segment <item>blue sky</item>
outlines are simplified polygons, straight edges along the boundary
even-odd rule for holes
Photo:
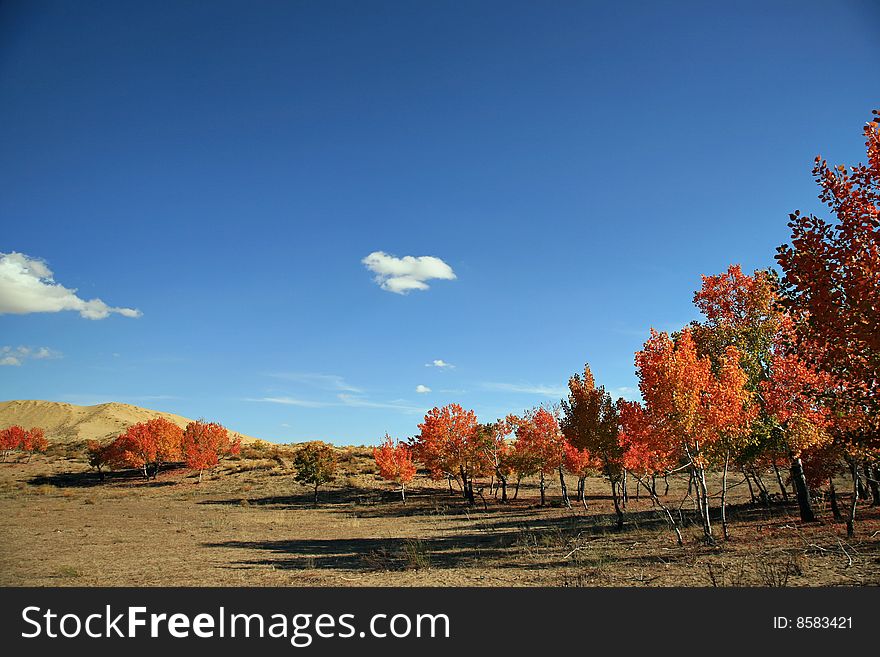
[[[809,171],[816,153],[847,163],[864,157],[860,128],[877,105],[880,12],[872,2],[640,3],[576,2],[241,2],[3,2],[0,14],[0,252],[21,254],[0,280],[0,399],[46,399],[85,404],[114,400],[223,422],[238,431],[282,442],[321,438],[340,443],[372,443],[385,434],[412,436],[425,409],[457,400],[486,420],[560,397],[568,377],[589,360],[600,382],[617,394],[633,395],[633,355],[651,328],[674,330],[697,316],[690,300],[700,278],[739,262],[747,269],[767,266],[785,237],[788,212],[820,209]],[[390,256],[440,259],[397,262]]]

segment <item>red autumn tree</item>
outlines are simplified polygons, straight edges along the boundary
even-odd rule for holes
[[[473,481],[475,477],[484,476],[489,470],[488,460],[477,436],[477,420],[474,411],[463,409],[459,404],[450,404],[441,408],[433,408],[426,414],[423,422],[419,426],[420,431],[413,444],[416,456],[426,467],[435,479],[449,477],[458,481],[461,485],[463,494],[470,504],[474,503]]]
[[[875,482],[880,478],[875,453],[880,446],[880,283],[880,111],[874,110],[872,118],[864,127],[867,162],[853,166],[829,166],[827,161],[817,156],[812,174],[820,188],[819,199],[829,207],[835,218],[831,221],[797,211],[790,216],[791,242],[778,248],[776,258],[783,271],[784,302],[794,317],[799,349],[817,368],[831,377],[832,385],[822,392],[822,401],[830,407],[837,419],[832,433],[850,460],[850,469],[857,490],[861,463],[867,465]]]
[[[373,449],[373,457],[379,469],[379,474],[383,479],[397,483],[400,487],[402,502],[406,505],[406,486],[414,477],[416,473],[416,467],[413,462],[412,451],[408,445],[399,441],[396,443],[387,433],[384,442],[380,446]]]
[[[585,510],[588,510],[585,493],[585,485],[587,477],[592,473],[601,468],[601,464],[585,449],[579,449],[566,440],[564,447],[564,469],[578,478],[576,498],[583,504]]]
[[[717,276],[704,276],[702,288],[694,296],[695,303],[707,317],[706,323],[692,325],[699,351],[712,359],[716,372],[727,350],[734,346],[738,351],[740,362],[747,377],[745,386],[755,394],[756,407],[750,430],[742,432],[736,441],[726,440],[724,447],[725,460],[731,456],[741,464],[772,463],[779,479],[781,492],[786,495],[776,464],[780,453],[786,454],[803,521],[815,520],[801,460],[803,447],[799,444],[797,430],[806,418],[792,421],[794,410],[814,406],[819,398],[814,396],[830,385],[830,380],[820,380],[814,367],[805,360],[794,339],[792,317],[781,307],[777,279],[768,271],[756,271],[752,276],[744,275],[738,265]],[[779,389],[781,396],[768,391]]]
[[[597,387],[589,366],[585,364],[583,375],[576,374],[569,379],[569,394],[567,399],[562,401],[561,429],[566,439],[573,447],[586,452],[597,462],[598,468],[610,483],[617,520],[617,527],[622,529],[624,520],[620,502],[623,467],[622,459],[623,453],[619,440],[619,417],[617,409],[610,396],[603,387]]]
[[[502,494],[501,502],[505,504],[508,500],[507,489],[509,477],[513,471],[510,457],[512,446],[509,440],[514,433],[517,417],[510,415],[503,419],[498,419],[495,423],[478,424],[476,432],[476,439],[485,456],[487,462],[497,479],[495,490],[495,495],[500,487]]]
[[[565,440],[555,414],[547,409],[541,407],[526,412],[522,417],[518,418],[516,433],[517,447],[534,456],[538,466],[537,471],[540,477],[540,486],[541,506],[545,506],[546,500],[545,475],[557,471],[559,476],[563,503],[570,508],[571,506],[564,477]]]
[[[231,439],[228,431],[225,427],[218,423],[200,420],[189,423],[183,432],[182,439],[182,452],[187,467],[199,473],[199,483],[201,483],[204,470],[215,468],[221,458],[239,453],[241,441],[239,437]]]
[[[620,399],[617,404],[620,422],[619,442],[623,451],[622,460],[623,467],[648,491],[654,502],[663,510],[680,546],[684,544],[680,529],[672,513],[657,494],[653,481],[658,476],[665,476],[676,468],[679,451],[677,443],[657,427],[641,403]]]
[[[182,454],[183,432],[179,426],[161,416],[150,420],[132,425],[116,439],[114,447],[115,453],[121,463],[128,466],[141,469],[145,479],[156,477],[163,464],[179,460]]]
[[[14,425],[0,431],[0,452],[2,452],[2,460],[5,461],[10,453],[20,448],[27,436],[27,432],[22,426]]]
[[[96,440],[88,440],[86,454],[88,465],[95,469],[102,482],[105,478],[105,469],[113,467],[120,460],[118,455],[116,442],[102,443]]]
[[[750,396],[744,385],[746,378],[740,367],[739,354],[735,347],[728,347],[720,374],[716,376],[709,359],[698,355],[691,329],[685,328],[674,342],[666,333],[652,333],[643,350],[636,353],[636,364],[650,429],[661,443],[677,449],[679,458],[688,464],[696,496],[697,507],[702,521],[705,541],[713,543],[708,493],[705,472],[713,454],[717,454],[719,445],[725,438],[744,430],[748,424],[751,411]]]
[[[24,435],[18,448],[27,454],[27,461],[29,461],[32,455],[36,452],[45,453],[48,447],[48,443],[43,429],[39,427],[33,427],[24,433]]]

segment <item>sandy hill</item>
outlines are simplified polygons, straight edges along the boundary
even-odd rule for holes
[[[0,429],[13,425],[20,425],[25,427],[38,426],[44,429],[49,440],[68,441],[94,439],[102,440],[114,437],[133,424],[161,416],[183,427],[192,420],[181,416],[122,403],[113,402],[89,406],[80,406],[67,403],[36,400],[16,400],[0,402]],[[245,442],[256,439],[239,434]]]

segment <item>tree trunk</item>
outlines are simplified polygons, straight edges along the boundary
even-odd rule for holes
[[[622,476],[621,487],[621,496],[622,506],[624,510],[627,508],[628,499],[627,480],[627,473],[625,469]]]
[[[401,483],[401,490],[402,502],[405,506],[406,504],[405,484]]]
[[[814,522],[816,519],[812,506],[801,459],[792,452],[790,452],[791,464],[791,477],[794,483],[797,494],[797,498],[802,522]]]
[[[636,486],[635,499],[638,500],[640,499],[640,488],[641,486],[640,481],[637,480]]]
[[[318,496],[318,492],[319,484],[316,483],[314,487],[314,505],[317,506],[319,500]]]
[[[727,481],[730,453],[728,449],[725,454],[722,481],[721,508],[721,512],[723,536],[726,541],[730,538],[726,512]]]
[[[199,477],[198,481],[199,485],[202,481],[202,478],[203,470],[200,469],[199,472]]]
[[[566,483],[565,481],[563,467],[560,465],[558,469],[559,476],[561,488],[561,492],[562,500],[568,509],[571,509],[571,503],[568,495]]]
[[[521,481],[523,475],[519,474],[517,476],[517,480],[515,485],[515,489],[513,497],[513,501],[517,499]]]
[[[872,501],[870,505],[875,506],[880,505],[880,485],[878,485],[876,468],[871,468],[867,462],[866,462],[863,467],[865,479],[871,492]]]
[[[545,480],[543,470],[540,474],[540,505],[541,507],[545,506]]]
[[[704,538],[707,544],[714,545],[715,541],[712,532],[708,491],[705,478],[705,469],[700,466],[695,473],[696,484],[699,491],[700,505],[704,534]]]
[[[746,472],[744,467],[741,471],[748,486],[750,494],[751,501],[753,504],[757,502],[757,499],[754,493],[753,487],[749,476]]]
[[[501,502],[505,504],[508,500],[507,495],[507,477],[499,475],[499,482],[501,487],[502,493]],[[496,491],[497,493],[497,486]]]
[[[774,457],[773,463],[773,467],[778,484],[781,492],[782,498],[784,502],[788,502],[788,494],[780,473]]]
[[[664,475],[665,488],[664,495],[664,496],[668,495],[669,491],[669,487],[670,487],[668,479],[668,475]]]
[[[611,486],[613,502],[616,516],[616,526],[618,530],[622,530],[624,523],[624,515],[618,499],[617,486],[617,482],[613,479],[611,479]]]
[[[833,481],[833,477],[829,477],[829,490],[830,504],[834,520],[840,523],[843,519],[839,506],[835,487]]]
[[[669,508],[664,505],[656,494],[642,481],[643,488],[644,486],[652,496],[656,505],[660,507],[665,514],[670,525],[676,535],[677,543],[680,547],[683,547],[683,539],[679,528]],[[638,480],[641,479],[634,474],[633,476]]]
[[[853,480],[852,500],[851,502],[849,516],[846,522],[847,530],[847,536],[851,539],[854,535],[854,524],[858,499],[858,491],[860,483],[860,479],[857,464],[854,459],[850,464],[851,475]]]

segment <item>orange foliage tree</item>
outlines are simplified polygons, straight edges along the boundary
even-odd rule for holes
[[[87,443],[86,455],[89,466],[95,469],[102,482],[105,478],[105,468],[111,468],[120,461],[116,442],[102,443],[96,440],[89,440]]]
[[[383,479],[397,483],[400,487],[402,502],[406,505],[406,486],[414,478],[416,471],[411,448],[406,444],[398,441],[397,444],[387,433],[384,441],[380,446],[373,449],[373,457],[379,469],[379,474]]]
[[[776,463],[778,453],[783,452],[787,457],[803,521],[815,520],[801,458],[803,450],[831,440],[830,434],[820,429],[827,424],[827,414],[816,401],[830,385],[830,379],[819,375],[814,366],[808,363],[797,348],[791,316],[780,306],[778,281],[770,272],[756,271],[752,276],[744,275],[738,265],[717,276],[703,277],[703,287],[694,295],[695,303],[707,317],[707,323],[692,326],[700,351],[711,358],[717,371],[722,354],[732,347],[737,349],[741,365],[746,375],[745,386],[755,394],[756,406],[750,429],[741,433],[737,441],[726,441],[726,455],[732,453],[742,466],[745,461]],[[812,426],[809,442],[805,431],[807,425]],[[783,497],[787,496],[784,484],[779,480]]]
[[[820,188],[819,198],[834,214],[836,222],[797,212],[790,215],[791,243],[778,247],[776,259],[783,271],[783,301],[794,317],[799,350],[820,370],[831,377],[832,385],[820,392],[823,403],[829,405],[837,419],[832,432],[848,461],[855,491],[859,488],[860,464],[864,466],[876,500],[880,501],[878,454],[880,450],[880,285],[880,110],[874,110],[872,118],[865,126],[866,164],[829,166],[826,160],[816,157],[813,175]]]
[[[526,412],[516,423],[516,438],[518,448],[534,457],[540,479],[541,507],[546,504],[546,490],[545,475],[558,470],[563,503],[571,509],[564,477],[565,441],[555,413],[541,407]]]
[[[227,429],[218,423],[199,420],[188,424],[182,434],[182,453],[187,467],[199,473],[199,483],[201,483],[204,470],[214,468],[221,458],[239,453],[241,441],[239,437],[231,438]]]
[[[738,350],[734,347],[727,348],[720,375],[716,375],[708,358],[700,357],[690,328],[684,328],[675,340],[665,333],[652,332],[642,351],[636,353],[639,384],[648,418],[645,424],[655,435],[652,439],[666,445],[689,468],[698,511],[702,522],[705,541],[713,543],[709,504],[710,497],[706,483],[705,472],[712,456],[726,438],[746,430],[752,414],[751,395],[744,385],[746,378],[740,367]]]
[[[507,489],[509,477],[513,471],[511,461],[512,446],[509,440],[515,430],[516,416],[510,415],[503,419],[498,419],[495,423],[478,424],[476,432],[476,439],[480,445],[488,464],[492,470],[497,481],[494,491],[496,495],[500,487],[502,495],[501,502],[505,504],[508,500]]]
[[[127,466],[141,469],[144,478],[156,477],[162,465],[181,459],[183,432],[179,426],[161,416],[150,420],[132,425],[115,440],[114,451],[119,462]]]
[[[414,439],[413,446],[416,456],[426,466],[435,480],[445,476],[458,481],[461,486],[463,494],[470,504],[474,503],[473,479],[477,477],[484,476],[490,468],[487,457],[477,436],[477,419],[474,411],[463,409],[459,404],[450,404],[440,408],[433,408],[426,414],[423,422],[419,424],[420,433]]]
[[[29,461],[34,452],[45,452],[48,447],[48,443],[45,438],[43,429],[39,427],[33,427],[27,430],[18,425],[14,425],[0,431],[0,452],[2,452],[2,460],[5,461],[10,453],[14,451],[23,451],[28,455],[27,460]]]
[[[610,482],[618,529],[623,527],[623,513],[620,503],[620,489],[623,471],[623,452],[619,440],[619,418],[617,409],[603,386],[597,387],[589,366],[585,364],[583,376],[576,374],[569,379],[569,394],[567,399],[562,401],[561,429],[567,441],[575,448],[587,453],[591,459],[595,460],[597,467]],[[583,483],[579,483],[579,489],[582,494]]]

